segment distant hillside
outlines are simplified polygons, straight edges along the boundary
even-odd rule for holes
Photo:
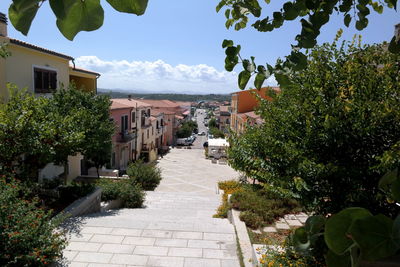
[[[98,94],[106,94],[111,96],[111,98],[127,98],[129,94],[133,98],[151,99],[156,100],[161,100],[163,99],[175,101],[184,101],[197,102],[201,100],[208,101],[220,101],[218,102],[226,101],[230,101],[232,97],[228,94],[216,94],[198,95],[184,94],[166,93],[162,94],[156,93],[153,94],[149,93],[133,93],[118,91],[113,91],[105,89],[98,89]]]

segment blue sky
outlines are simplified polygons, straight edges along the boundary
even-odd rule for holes
[[[216,14],[215,7],[218,1],[202,0],[150,0],[146,13],[142,16],[119,13],[111,8],[106,1],[101,1],[106,13],[103,27],[97,31],[79,33],[73,42],[69,41],[58,32],[53,14],[46,1],[39,11],[27,37],[20,34],[9,25],[9,36],[75,57],[78,66],[98,71],[102,74],[98,87],[111,89],[115,88],[145,91],[184,92],[193,93],[227,93],[239,90],[236,84],[236,73],[228,73],[224,71],[224,51],[221,47],[222,39],[231,39],[242,45],[242,57],[255,56],[258,63],[274,63],[278,57],[282,57],[290,53],[290,44],[295,44],[294,37],[300,30],[300,26],[296,21],[288,23],[282,28],[270,33],[260,33],[249,27],[242,31],[227,30],[224,25],[225,19],[223,12]],[[375,43],[392,39],[395,24],[400,23],[399,13],[392,10],[386,9],[383,15],[372,14],[369,19],[370,23],[367,29],[361,32],[364,43]],[[341,17],[334,17],[322,30],[319,42],[332,41],[338,29],[343,26]],[[267,15],[278,9],[282,2],[275,0],[262,11]],[[355,33],[359,33],[352,24],[349,29],[345,28],[344,38],[351,39]],[[6,13],[11,0],[1,0],[0,11]],[[275,84],[272,79],[268,84]]]

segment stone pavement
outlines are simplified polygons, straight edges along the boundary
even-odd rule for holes
[[[203,149],[178,149],[174,148],[160,161],[158,165],[161,168],[163,180],[156,190],[158,192],[190,192],[197,195],[208,195],[216,193],[217,183],[219,181],[233,179],[238,179],[239,174],[227,165],[213,164],[210,160],[205,158]]]
[[[239,262],[236,253],[236,238],[234,228],[227,219],[211,218],[220,203],[220,195],[215,195],[215,184],[217,180],[231,178],[228,174],[234,172],[226,169],[227,165],[213,165],[209,162],[202,161],[195,152],[200,150],[172,150],[160,163],[162,170],[163,180],[155,192],[147,192],[145,209],[123,209],[74,218],[70,223],[68,229],[72,232],[69,245],[64,252],[65,259],[59,265],[70,266],[156,266],[189,267],[203,266],[212,267],[239,267]],[[196,158],[200,165],[192,165]],[[213,168],[207,171],[207,163]],[[179,160],[179,164],[174,163]]]

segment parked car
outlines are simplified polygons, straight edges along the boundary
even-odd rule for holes
[[[176,142],[177,145],[186,145],[184,146],[190,145],[192,144],[191,140],[188,138],[178,138]]]
[[[203,131],[198,134],[200,136],[205,136],[207,134]]]

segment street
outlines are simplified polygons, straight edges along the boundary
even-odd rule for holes
[[[204,119],[206,115],[206,110],[204,109],[196,109],[196,116],[198,127],[198,133],[205,132],[203,133],[207,133],[203,136],[199,135],[195,136],[197,137],[195,141],[192,146],[193,149],[203,149],[203,145],[207,140],[207,134],[208,132],[206,127],[204,124]]]

